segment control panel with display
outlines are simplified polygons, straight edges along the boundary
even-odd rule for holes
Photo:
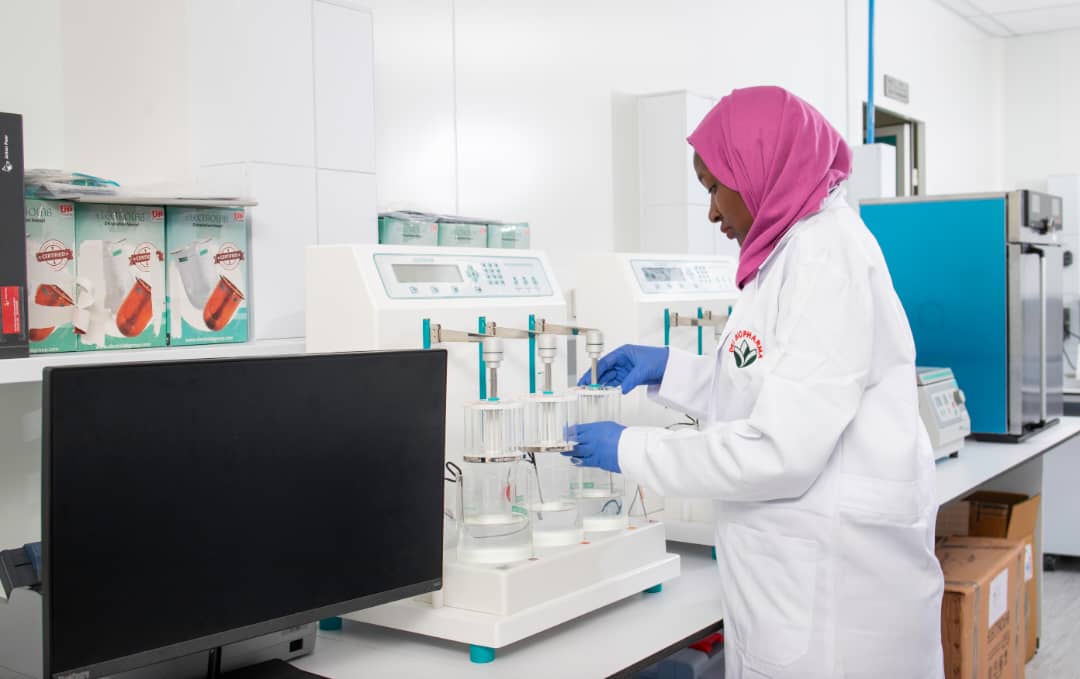
[[[970,418],[965,406],[965,399],[951,369],[919,367],[917,371],[917,378],[920,414],[929,434],[937,458],[944,457],[956,452],[961,448],[965,437],[971,433]]]
[[[374,255],[375,265],[388,296],[394,299],[435,299],[521,297],[544,297],[553,295],[552,285],[540,258],[524,256],[484,256],[453,254],[441,255],[420,255],[401,253],[379,253]]]
[[[631,265],[640,288],[644,294],[715,293],[737,293],[735,282],[736,265],[734,260],[707,260],[697,261],[677,259],[673,260],[632,260]]]

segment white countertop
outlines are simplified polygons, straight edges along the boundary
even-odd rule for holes
[[[991,443],[968,440],[957,458],[948,458],[937,463],[937,494],[940,505],[955,499],[991,479],[1057,446],[1080,432],[1080,417],[1063,417],[1057,425],[1035,435],[1021,443]]]
[[[637,595],[500,650],[494,663],[474,664],[469,661],[468,646],[345,620],[342,632],[319,632],[315,653],[293,663],[302,669],[337,679],[358,679],[364,677],[437,677],[441,679],[512,677],[516,679],[567,679],[604,677],[618,672],[719,621],[723,614],[717,584],[719,576],[709,547],[669,544],[669,551],[682,555],[682,576],[664,585],[662,593]]]

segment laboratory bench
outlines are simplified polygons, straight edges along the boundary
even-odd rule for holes
[[[468,678],[513,676],[517,679],[564,677],[569,679],[615,676],[631,676],[665,656],[720,628],[724,610],[717,585],[718,573],[709,547],[669,542],[669,550],[681,556],[681,577],[665,583],[660,594],[639,594],[502,649],[492,664],[470,664],[467,646],[346,620],[341,631],[319,631],[315,653],[295,661],[296,667],[337,679],[380,676]],[[979,488],[1035,494],[1043,491],[1043,454],[1057,450],[1080,449],[1080,417],[1064,417],[1059,424],[1017,444],[968,441],[958,457],[937,462],[937,496],[941,505]],[[1040,515],[1036,541],[1036,564],[1042,564],[1042,519]]]

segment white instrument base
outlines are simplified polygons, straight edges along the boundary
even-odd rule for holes
[[[680,573],[680,556],[666,553],[663,523],[653,523],[627,529],[611,536],[544,554],[537,559],[499,567],[449,562],[444,566],[443,606],[433,606],[429,597],[414,598],[344,615],[348,619],[472,645],[501,648],[677,577]],[[482,611],[478,609],[508,611],[502,614]]]

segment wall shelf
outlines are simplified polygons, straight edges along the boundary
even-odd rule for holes
[[[31,383],[41,381],[44,368],[49,367],[156,361],[268,356],[304,353],[305,345],[303,338],[296,339],[266,340],[243,343],[149,349],[113,350],[48,354],[21,358],[0,360],[0,384]]]

